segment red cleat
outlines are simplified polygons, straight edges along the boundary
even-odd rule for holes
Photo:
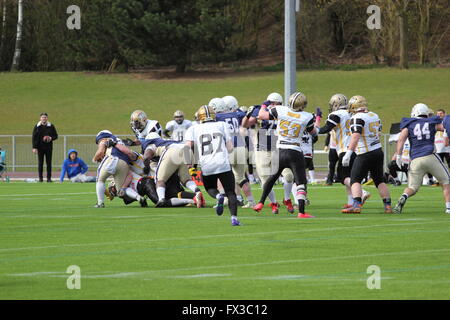
[[[354,206],[350,204],[346,204],[345,205],[344,204],[342,208],[344,209],[347,209],[352,207]]]
[[[361,205],[357,205],[346,209],[343,209],[341,212],[345,214],[360,214],[361,212]]]
[[[291,199],[287,199],[289,200],[284,200],[284,202],[283,202],[287,209],[289,213],[294,213],[294,209],[293,205],[291,201]]]
[[[278,214],[279,212],[279,204],[277,203],[272,203],[268,205],[272,208],[271,209],[273,214]]]
[[[313,216],[307,213],[299,213],[298,216],[298,218],[304,219],[307,218],[315,218],[315,216]]]
[[[201,192],[199,191],[200,192],[196,192],[195,197],[193,198],[195,205],[196,203],[197,208],[201,208],[205,207],[206,203],[206,202]]]
[[[253,210],[259,213],[262,209],[263,209],[264,205],[263,203],[257,203],[253,208]]]

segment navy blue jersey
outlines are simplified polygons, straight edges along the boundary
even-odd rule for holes
[[[257,132],[257,142],[256,151],[271,151],[275,150],[277,141],[276,131],[277,127],[277,120],[262,120],[259,128]],[[260,105],[256,105],[251,115],[251,117],[257,118],[261,107]]]
[[[408,129],[408,138],[410,142],[410,156],[411,160],[415,159],[415,158],[427,156],[434,153],[434,145],[436,130],[436,125],[441,123],[442,121],[439,117],[435,116],[430,118],[403,118],[400,125],[400,130]]]
[[[157,138],[153,139],[145,139],[141,145],[142,149],[142,153],[144,153],[148,146],[153,145],[158,148],[159,147],[166,147],[171,145],[175,143],[181,143],[181,142],[170,140],[165,140],[161,138]]]
[[[225,122],[228,126],[230,133],[233,138],[233,143],[234,147],[241,147],[245,146],[245,142],[244,137],[241,136],[239,131],[240,125],[241,127],[242,120],[246,115],[246,113],[240,110],[234,112],[222,113],[216,113],[216,121]]]
[[[450,115],[446,115],[448,116],[445,116],[442,123],[447,133],[447,135],[450,134]]]

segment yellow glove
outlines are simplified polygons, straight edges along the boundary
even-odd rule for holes
[[[194,177],[196,177],[198,172],[197,169],[192,167],[193,168],[189,168],[189,174]]]

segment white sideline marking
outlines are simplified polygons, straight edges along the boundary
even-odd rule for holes
[[[435,253],[450,252],[450,248],[445,249],[434,249],[430,250],[408,251],[368,254],[345,256],[338,256],[318,258],[283,260],[241,264],[219,265],[202,266],[198,267],[151,270],[140,272],[125,272],[106,275],[85,275],[82,277],[91,279],[100,278],[114,278],[150,276],[151,278],[151,274],[157,274],[169,272],[191,271],[217,269],[251,267],[267,265],[289,264],[296,263],[341,260],[345,260],[363,258],[385,256],[408,255],[414,255],[430,253]],[[61,275],[51,275],[44,273],[37,273],[40,275],[54,277],[61,277]],[[17,274],[6,274],[9,276],[17,276]],[[144,279],[148,281],[153,279]]]
[[[25,273],[21,273],[9,274],[9,276],[27,277],[30,277],[46,275],[60,275],[64,274],[64,272],[58,271],[54,271],[52,272],[39,272]]]
[[[4,194],[0,195],[0,197],[13,197],[30,196],[47,196],[70,195],[80,195],[91,194],[95,194],[95,192],[82,192],[78,193],[55,193],[37,194]]]
[[[210,277],[228,277],[232,276],[232,274],[228,274],[212,273],[207,273],[203,274],[185,275],[176,276],[172,276],[169,278],[173,278],[190,279]]]
[[[436,224],[441,224],[443,221],[435,221],[431,222],[404,223],[390,224],[372,225],[352,226],[346,227],[324,228],[309,229],[287,230],[260,232],[240,234],[236,233],[217,235],[209,235],[192,237],[172,238],[152,239],[109,242],[78,244],[68,244],[45,246],[10,248],[4,248],[0,249],[0,252],[11,251],[46,249],[55,248],[72,247],[95,246],[102,246],[125,244],[130,244],[154,242],[163,241],[163,242],[172,241],[184,241],[205,239],[229,237],[243,237],[274,234],[299,233],[317,232],[320,231],[333,231],[357,229],[361,229],[383,227],[409,226],[413,225]]]

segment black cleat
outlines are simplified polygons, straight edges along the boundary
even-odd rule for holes
[[[167,201],[164,197],[163,199],[159,200],[156,204],[155,206],[158,207],[167,207]]]
[[[98,205],[100,204],[97,204],[93,207],[96,208],[105,208],[105,206],[103,202],[102,204]]]
[[[146,197],[141,197],[139,202],[141,207],[148,207],[148,204],[145,198]]]

